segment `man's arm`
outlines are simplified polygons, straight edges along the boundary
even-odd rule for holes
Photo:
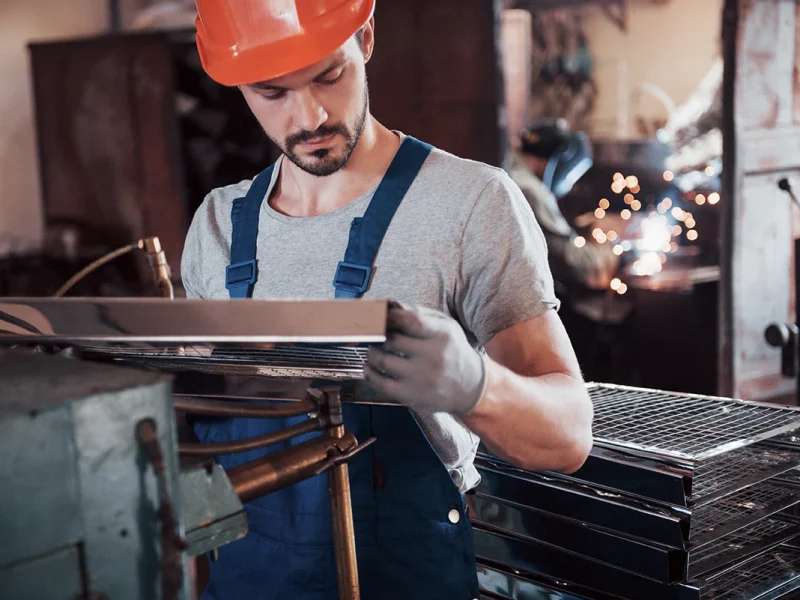
[[[459,416],[466,425],[485,440],[488,447],[499,456],[525,469],[573,472],[583,464],[592,446],[591,424],[592,408],[567,336],[554,309],[499,331],[486,346],[490,357],[482,357],[469,343],[461,326],[444,313],[423,307],[406,307],[393,303],[389,310],[387,343],[371,349],[365,371],[366,380],[381,396],[422,412],[448,412]]]
[[[518,323],[496,334],[486,345],[486,381],[484,394],[473,410],[461,418],[465,425],[481,437],[486,446],[499,457],[527,470],[548,470],[569,473],[576,471],[585,461],[592,446],[591,426],[593,411],[569,338],[556,312],[550,311]]]

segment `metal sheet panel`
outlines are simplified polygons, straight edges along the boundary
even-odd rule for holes
[[[385,341],[388,301],[350,300],[322,301],[253,300],[246,302],[232,300],[98,299],[52,299],[4,298],[0,303],[0,344],[65,341],[75,345],[82,343],[170,344],[215,343],[361,343]],[[193,352],[203,352],[198,346]]]

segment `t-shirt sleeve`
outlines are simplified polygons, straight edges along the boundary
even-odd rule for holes
[[[203,291],[202,283],[204,279],[202,268],[202,251],[201,247],[203,235],[201,231],[208,206],[207,198],[197,211],[190,226],[185,240],[181,263],[181,280],[188,299],[201,299],[206,297]]]
[[[541,228],[519,187],[503,171],[488,182],[476,200],[466,223],[459,248],[460,262],[455,294],[455,307],[462,325],[474,335],[481,346],[487,343],[496,333],[519,322],[559,307],[559,302],[555,295],[553,278],[549,267],[546,242]]]

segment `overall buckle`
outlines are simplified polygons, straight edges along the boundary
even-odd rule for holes
[[[253,285],[257,278],[257,274],[256,259],[245,261],[229,265],[226,269],[226,288],[236,287],[244,284]]]
[[[343,261],[340,261],[337,266],[333,284],[335,288],[354,293],[361,294],[365,292],[369,284],[372,268],[368,266],[360,265]]]

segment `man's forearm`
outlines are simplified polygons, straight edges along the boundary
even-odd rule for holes
[[[534,377],[528,377],[517,374],[486,357],[487,378],[486,390],[482,400],[471,413],[463,418],[465,425],[482,438],[486,447],[500,458],[527,470],[547,470],[569,473],[576,471],[583,464],[592,446],[591,424],[593,413],[590,399],[582,381],[569,374],[555,373]]]

